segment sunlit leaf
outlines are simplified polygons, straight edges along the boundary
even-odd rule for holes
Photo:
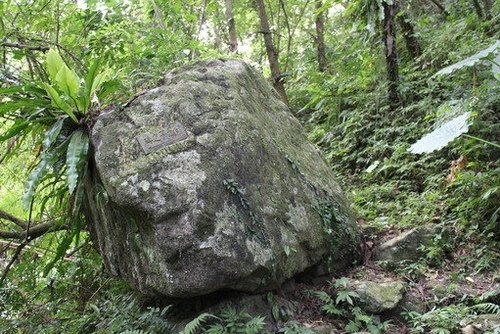
[[[35,193],[36,189],[45,176],[50,170],[51,165],[54,158],[53,153],[44,151],[41,156],[41,160],[39,162],[29,175],[27,179],[25,193],[23,194],[22,201],[23,207],[26,211],[30,207],[33,197]]]
[[[70,106],[63,100],[59,94],[53,87],[46,83],[42,83],[47,93],[50,97],[52,101],[52,105],[57,108],[58,108],[63,111],[76,123],[78,123],[78,120],[72,110]]]
[[[50,79],[54,82],[56,82],[56,77],[60,69],[64,66],[66,66],[64,62],[58,52],[52,49],[51,49],[47,52],[46,59],[46,64],[47,70],[49,74]]]
[[[75,72],[71,70],[64,64],[60,69],[56,76],[55,81],[58,86],[66,95],[76,99],[78,95],[80,88],[80,84],[79,79]]]
[[[9,112],[13,112],[19,110],[33,109],[36,110],[40,108],[47,107],[49,102],[39,99],[21,98],[14,101],[0,102],[0,115],[3,115]]]
[[[98,59],[93,62],[88,71],[85,80],[85,92],[84,96],[85,102],[85,110],[87,110],[90,106],[93,96],[92,98],[91,92],[93,84],[98,73],[99,66],[100,64],[100,60]]]
[[[469,67],[473,66],[477,63],[487,58],[492,54],[496,53],[500,47],[500,41],[496,41],[494,44],[489,47],[478,52],[472,56],[442,69],[433,75],[432,78],[446,74],[452,73],[454,71],[460,69],[464,67]]]
[[[85,160],[87,156],[89,141],[88,137],[83,131],[79,130],[73,133],[70,140],[67,150],[66,160],[67,170],[67,183],[70,195],[74,191],[77,185],[80,174],[81,168],[84,164]]]
[[[19,119],[15,121],[15,122],[5,133],[0,136],[0,141],[4,141],[15,136],[24,130],[29,126],[31,125],[31,121],[21,120],[23,119]]]
[[[96,76],[92,84],[90,91],[90,95],[91,99],[92,97],[96,92],[96,91],[100,89],[101,85],[106,81],[109,75],[109,73],[107,70],[102,72],[97,75]]]
[[[100,62],[99,60],[95,60],[90,67],[87,73],[87,75],[85,79],[86,91],[87,94],[90,95],[96,77],[98,73]]]
[[[119,80],[108,80],[103,83],[100,90],[98,90],[97,95],[99,101],[103,101],[110,95],[114,93],[119,90],[122,86]]]
[[[433,131],[425,135],[410,147],[409,151],[416,154],[427,153],[443,148],[450,142],[462,134],[467,132],[469,127],[469,123],[468,121],[471,114],[467,112],[446,122]]]
[[[64,120],[63,117],[56,122],[54,124],[46,133],[42,143],[43,145],[44,150],[45,150],[49,149],[56,140],[59,135],[60,131],[61,131]]]

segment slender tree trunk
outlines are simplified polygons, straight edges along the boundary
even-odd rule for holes
[[[401,13],[397,16],[397,20],[402,30],[402,34],[405,41],[406,46],[410,54],[413,59],[420,57],[422,52],[420,44],[415,36],[414,30],[413,26],[406,15]]]
[[[483,5],[485,17],[486,20],[492,20],[493,17],[491,12],[492,10],[493,4],[491,0],[483,0]]]
[[[272,36],[269,25],[269,21],[267,15],[265,7],[264,0],[257,0],[255,1],[260,21],[260,31],[263,35],[266,51],[271,71],[272,81],[274,87],[281,97],[282,101],[288,104],[288,100],[284,85],[283,77],[282,77],[279,65],[278,54],[274,46]]]
[[[497,32],[498,28],[497,25],[494,21],[494,17],[492,13],[493,4],[491,0],[483,0],[483,5],[484,19],[485,21],[489,21],[489,24],[484,27],[485,33],[489,36],[494,36]]]
[[[478,0],[472,0],[473,5],[477,15],[481,21],[483,18],[483,11],[481,6]]]
[[[236,30],[236,26],[234,18],[233,5],[233,0],[225,0],[225,13],[227,24],[229,36],[229,48],[232,53],[237,53],[238,47],[237,34]]]
[[[196,40],[199,41],[201,36],[202,29],[205,24],[207,19],[206,14],[208,4],[208,0],[204,0],[199,15],[199,21],[198,28],[196,34]],[[194,48],[191,53],[191,59],[193,60],[199,57],[199,50],[198,50]]]
[[[437,8],[438,6],[438,8],[445,17],[449,15],[449,13],[446,9],[439,1],[435,0],[430,0]]]
[[[385,48],[386,66],[388,85],[388,97],[391,110],[394,110],[402,104],[399,88],[399,75],[398,60],[396,44],[396,39],[395,18],[397,10],[397,3],[388,4],[387,2],[383,1],[384,16],[383,25],[383,37]]]
[[[328,66],[326,56],[326,49],[325,45],[324,32],[325,16],[322,10],[323,5],[322,0],[316,0],[315,4],[316,12],[315,20],[316,34],[316,41],[318,64],[318,69],[321,73],[327,71]]]

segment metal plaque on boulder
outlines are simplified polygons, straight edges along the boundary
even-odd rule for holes
[[[183,125],[177,122],[157,132],[146,132],[136,137],[146,155],[159,149],[176,143],[183,140],[187,139],[189,135],[186,129]]]

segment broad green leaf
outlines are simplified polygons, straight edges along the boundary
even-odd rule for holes
[[[23,93],[31,93],[41,98],[41,97],[46,96],[46,91],[35,84],[27,84],[25,85],[19,85],[0,88],[0,95],[6,95],[13,99],[18,99],[15,97],[9,96],[10,94]]]
[[[46,61],[47,71],[49,72],[49,76],[52,81],[52,82],[56,82],[56,77],[60,69],[64,66],[66,66],[63,60],[59,54],[58,52],[53,49],[51,49],[47,52]]]
[[[122,86],[119,80],[110,80],[105,82],[101,85],[101,89],[97,92],[97,96],[99,101],[103,101],[110,95],[114,93],[119,90]]]
[[[55,82],[58,86],[66,95],[76,99],[78,96],[80,88],[80,84],[79,79],[75,72],[71,70],[64,64],[60,69],[55,78]]]
[[[27,179],[26,188],[25,192],[22,198],[22,203],[25,210],[29,209],[30,206],[37,187],[50,170],[51,164],[54,159],[53,153],[44,151],[41,156],[41,160],[39,162],[29,175]]]
[[[101,86],[107,79],[109,75],[109,71],[107,70],[106,70],[96,75],[96,76],[93,83],[92,84],[89,94],[89,95],[92,100],[93,95],[99,90]]]
[[[410,147],[409,151],[414,154],[427,153],[443,148],[450,142],[462,134],[468,131],[469,124],[468,120],[471,115],[469,111],[458,116],[443,124],[433,131],[425,135]]]
[[[42,142],[44,150],[48,150],[56,140],[59,135],[60,131],[61,131],[64,120],[64,118],[62,118],[53,124],[53,125],[46,133],[44,138]]]
[[[25,129],[30,125],[31,125],[31,121],[30,120],[26,121],[27,120],[18,119],[4,134],[0,136],[0,141],[4,141],[15,136]]]
[[[63,111],[76,123],[78,123],[78,120],[72,110],[70,106],[63,100],[59,94],[53,87],[46,83],[42,83],[47,93],[50,97],[52,101],[52,105],[57,108],[58,108]]]
[[[492,54],[497,53],[500,46],[500,41],[496,41],[494,44],[489,47],[478,52],[472,56],[442,69],[436,73],[430,78],[432,78],[446,74],[452,73],[454,71],[460,69],[464,67],[469,67],[473,66],[477,63],[487,58]]]
[[[31,109],[36,110],[43,108],[48,106],[48,101],[41,99],[20,98],[14,101],[0,102],[0,115],[3,115],[9,112],[13,112],[19,110]]]
[[[76,187],[78,182],[79,175],[81,171],[81,168],[86,160],[88,150],[89,142],[88,136],[81,130],[77,130],[72,134],[67,150],[66,160],[67,170],[67,183],[70,195],[72,194]]]
[[[93,62],[88,71],[86,76],[85,83],[86,95],[90,97],[91,99],[91,93],[94,82],[97,75],[97,71],[99,67],[100,63],[99,59],[98,59]]]
[[[88,110],[90,107],[93,96],[91,94],[92,87],[95,80],[100,63],[100,62],[99,58],[93,62],[88,71],[85,80],[85,94],[83,94],[84,110]]]
[[[20,85],[18,86],[12,86],[1,88],[0,86],[0,94],[9,94],[21,92],[24,92],[24,85]]]

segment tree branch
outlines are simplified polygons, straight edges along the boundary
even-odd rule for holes
[[[0,219],[5,219],[10,221],[14,223],[24,229],[26,229],[28,225],[29,224],[25,221],[5,211],[1,210],[0,211]]]
[[[29,230],[15,231],[0,231],[0,238],[8,239],[12,239],[25,240],[26,238],[30,241],[39,237],[49,232],[53,232],[67,229],[67,225],[57,225],[53,222],[47,222],[45,223],[38,224],[30,227]]]
[[[0,287],[3,287],[3,284],[11,267],[14,263],[20,254],[23,249],[27,244],[26,243],[22,243],[18,245],[14,254],[11,260],[7,265],[1,277],[0,278]]]
[[[44,51],[44,52],[49,50],[49,48],[45,46],[33,46],[16,43],[2,42],[0,45],[1,46],[13,48],[24,49],[34,51]]]

